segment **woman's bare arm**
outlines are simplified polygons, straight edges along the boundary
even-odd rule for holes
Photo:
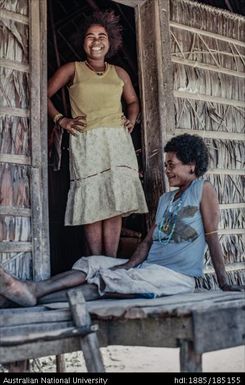
[[[49,80],[48,85],[48,113],[51,119],[53,119],[55,115],[59,113],[59,112],[54,105],[50,98],[58,91],[63,87],[73,81],[73,79],[75,71],[75,64],[73,63],[67,63],[59,68],[55,73]]]
[[[136,122],[139,112],[139,101],[131,81],[130,77],[126,71],[122,68],[120,67],[116,67],[116,69],[118,76],[122,79],[124,83],[123,92],[123,97],[127,105],[127,116],[124,122],[124,126],[127,128],[130,133],[132,132]]]
[[[75,63],[71,62],[64,65],[60,67],[50,79],[48,83],[48,113],[52,120],[59,112],[54,105],[51,99],[53,95],[63,87],[73,82],[75,71]],[[59,122],[60,126],[68,131],[71,135],[76,135],[76,131],[82,131],[86,125],[86,116],[82,115],[71,119],[67,117],[62,118]]]
[[[153,232],[155,228],[156,225],[153,225],[145,238],[138,246],[136,250],[126,263],[113,267],[112,270],[123,269],[127,269],[133,268],[137,266],[141,263],[145,261],[148,255],[151,246],[153,241]]]
[[[226,291],[239,290],[243,290],[244,287],[229,285],[226,274],[223,254],[220,242],[218,236],[219,212],[219,205],[217,196],[216,192],[213,187],[209,182],[205,182],[203,189],[201,204],[201,210],[206,238],[206,241],[208,245],[212,261],[220,288]]]

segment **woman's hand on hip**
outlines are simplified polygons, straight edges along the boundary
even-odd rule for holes
[[[127,129],[129,133],[133,133],[132,132],[134,128],[134,123],[128,119],[123,115],[122,118],[123,126]]]
[[[59,125],[64,129],[68,131],[68,133],[74,136],[77,136],[77,133],[80,132],[84,132],[86,129],[87,124],[86,119],[86,114],[78,116],[75,118],[69,118],[65,117],[60,120]]]

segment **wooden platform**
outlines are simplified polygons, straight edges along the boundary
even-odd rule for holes
[[[96,330],[95,324],[98,325],[98,337],[100,346],[117,345],[163,347],[180,347],[180,363],[181,371],[202,371],[202,353],[242,345],[245,340],[245,292],[233,292],[211,291],[209,292],[169,296],[156,299],[116,299],[96,300],[85,303],[92,320],[92,328],[75,326],[72,317],[69,302],[61,302],[27,308],[2,309],[0,313],[0,362],[5,363],[39,357],[77,351],[81,349],[80,337]]]

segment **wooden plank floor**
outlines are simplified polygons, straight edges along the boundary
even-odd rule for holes
[[[99,326],[98,334],[100,346],[115,345],[169,347],[179,347],[179,341],[184,340],[192,341],[196,338],[193,326],[193,314],[199,315],[206,314],[205,322],[208,323],[210,317],[215,327],[216,317],[221,313],[237,311],[241,314],[240,310],[245,308],[245,296],[243,292],[236,292],[209,291],[205,292],[170,296],[153,299],[102,299],[87,302],[87,307],[94,323]],[[45,304],[29,308],[17,308],[1,309],[0,314],[0,362],[4,363],[14,361],[80,350],[79,339],[74,337],[80,333],[74,326],[68,303],[63,301],[57,303]],[[225,346],[219,342],[219,335],[217,331],[217,337],[215,344],[209,346],[209,349],[217,350]],[[233,339],[236,347],[241,341],[240,334],[245,332],[240,328],[238,338]],[[231,337],[229,343],[232,347],[233,340]],[[41,340],[45,334],[47,341]],[[199,349],[204,345],[199,343]],[[236,318],[239,323],[240,318]]]
[[[137,309],[139,309],[138,318],[145,315],[156,314],[180,315],[189,314],[195,310],[199,310],[211,307],[220,308],[233,305],[231,304],[244,304],[245,298],[244,292],[207,291],[207,292],[184,294],[162,297],[154,299],[101,299],[87,302],[87,306],[89,313],[99,319],[113,317],[132,318],[133,313],[137,317]],[[50,309],[67,308],[69,307],[68,303],[61,303],[47,304],[46,307]]]
[[[86,302],[89,313],[99,319],[101,318],[114,317],[131,318],[132,312],[136,315],[136,310],[140,308],[139,316],[145,312],[145,314],[176,314],[188,314],[195,310],[199,310],[212,307],[218,307],[222,308],[234,304],[244,304],[245,300],[245,296],[244,292],[231,292],[215,291],[211,292],[207,291],[208,292],[184,294],[162,297],[154,299],[101,299]],[[48,322],[66,321],[71,320],[68,302],[57,302],[55,303],[45,304],[33,307],[23,308],[22,307],[1,309],[0,314],[0,325],[18,325],[28,323],[34,323],[41,319],[43,323]]]

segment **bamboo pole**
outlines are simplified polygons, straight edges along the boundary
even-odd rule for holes
[[[12,21],[16,21],[16,22],[24,24],[29,25],[29,20],[28,16],[26,16],[10,11],[4,9],[0,9],[0,18],[8,19],[8,20]]]
[[[8,154],[0,154],[0,162],[5,163],[17,164],[26,165],[31,165],[31,158],[24,155]]]
[[[232,38],[226,37],[228,36],[223,36],[219,34],[196,28],[192,27],[182,24],[171,21],[170,23],[170,27],[179,29],[195,33],[200,35],[219,40],[224,41],[224,42],[234,44],[243,47],[245,47],[245,43],[241,41]]]
[[[16,207],[10,206],[0,206],[0,215],[11,216],[12,216],[31,217],[31,213],[32,213],[31,209],[27,208]]]
[[[203,63],[196,61],[189,60],[184,58],[176,57],[172,54],[172,58],[171,59],[173,63],[175,63],[190,66],[194,68],[199,68],[204,70],[216,72],[221,73],[232,76],[243,78],[245,78],[245,73],[224,68],[219,66],[215,66],[208,64]]]
[[[232,170],[228,169],[224,169],[218,168],[216,169],[209,169],[207,173],[207,174],[211,174],[226,175],[245,175],[245,170],[241,169],[234,169]]]
[[[32,243],[30,242],[18,242],[10,241],[0,242],[0,253],[4,253],[21,252],[27,252],[32,251]]]
[[[235,14],[223,9],[218,8],[201,3],[197,2],[198,1],[193,2],[193,0],[174,0],[176,4],[177,2],[179,3],[186,4],[190,6],[195,9],[201,9],[209,12],[215,15],[225,16],[226,18],[231,19],[237,21],[244,21],[244,17],[241,15]]]
[[[25,109],[10,107],[0,107],[0,116],[6,116],[4,115],[12,116],[16,116],[25,118],[30,116],[30,111],[29,109]]]
[[[186,133],[201,136],[202,138],[219,139],[235,141],[244,141],[245,137],[244,133],[229,132],[221,131],[209,131],[188,129],[176,128],[175,133],[175,135],[178,135]],[[167,135],[169,139],[174,135],[170,131]]]
[[[30,72],[30,68],[28,64],[23,64],[19,62],[2,58],[0,58],[0,66],[11,70],[16,70],[22,72],[28,73]]]
[[[218,230],[218,233],[221,235],[231,235],[242,234],[243,236],[244,232],[244,229],[232,229],[228,228],[230,229],[226,228],[228,229],[222,229]]]
[[[242,270],[245,268],[244,263],[236,262],[231,264],[226,264],[225,267],[226,271],[229,272],[233,271]],[[204,272],[205,274],[210,273],[215,273],[215,271],[213,267],[211,266],[207,266],[204,268]]]
[[[245,108],[245,102],[243,101],[231,99],[220,97],[209,95],[189,92],[188,90],[184,91],[182,91],[174,90],[174,96],[177,98],[189,99],[215,103],[220,104]]]

